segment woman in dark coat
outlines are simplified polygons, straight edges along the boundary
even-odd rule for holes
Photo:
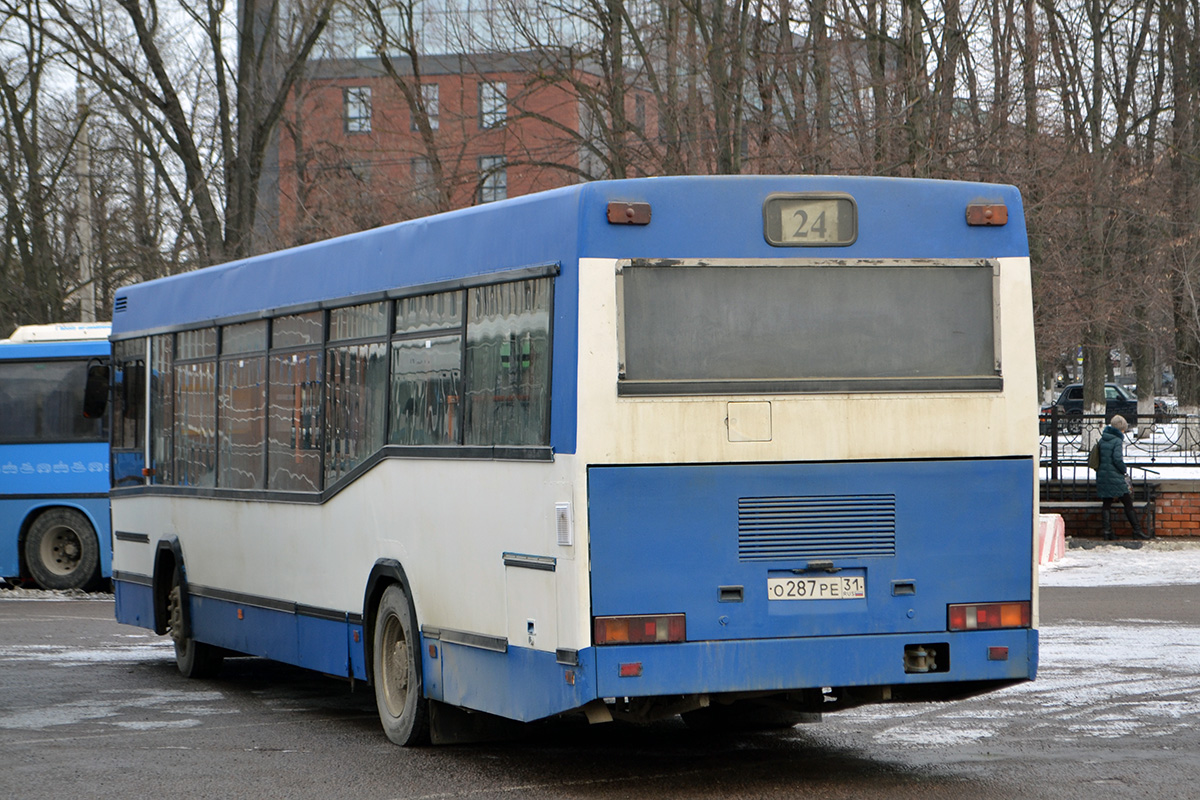
[[[1115,539],[1111,523],[1111,508],[1114,500],[1119,499],[1124,507],[1125,515],[1133,530],[1133,539],[1149,539],[1154,537],[1143,533],[1133,508],[1132,498],[1126,476],[1126,468],[1123,461],[1123,436],[1128,427],[1127,421],[1121,415],[1115,415],[1103,432],[1099,444],[1099,464],[1096,470],[1096,480],[1097,492],[1103,503],[1102,512],[1103,539],[1108,540]]]

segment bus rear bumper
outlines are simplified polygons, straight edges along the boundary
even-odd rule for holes
[[[594,647],[598,697],[642,697],[666,695],[788,691],[828,687],[892,687],[896,688],[945,686],[947,696],[955,695],[955,685],[986,683],[1006,684],[1035,678],[1038,654],[1038,631],[1031,629],[1006,630],[700,642]],[[926,689],[909,694],[937,694]],[[924,662],[914,654],[926,653]]]
[[[1017,629],[958,633],[908,634],[697,642],[591,647],[574,652],[566,663],[553,653],[511,645],[491,650],[422,635],[425,691],[431,699],[520,721],[530,721],[582,709],[600,699],[658,698],[666,708],[717,695],[786,695],[799,692],[825,712],[870,702],[955,699],[1034,679],[1037,663],[1038,631]],[[918,650],[925,654],[923,663],[912,655]],[[928,672],[911,671],[924,665]]]

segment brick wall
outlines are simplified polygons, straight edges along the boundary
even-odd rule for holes
[[[1160,536],[1193,536],[1200,535],[1200,484],[1192,491],[1173,490],[1161,492],[1156,498],[1155,523],[1155,533]]]
[[[1159,486],[1155,494],[1155,501],[1152,508],[1143,508],[1135,503],[1135,510],[1145,531],[1153,531],[1158,537],[1200,537],[1200,481],[1175,481]],[[1043,503],[1043,513],[1058,513],[1064,518],[1066,536],[1099,538],[1102,534],[1101,512],[1099,507],[1076,508],[1058,507],[1051,503]],[[1112,524],[1114,533],[1120,538],[1128,538],[1132,535],[1121,504],[1114,502]]]

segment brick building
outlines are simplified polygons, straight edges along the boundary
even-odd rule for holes
[[[425,56],[421,62],[420,90],[432,139],[423,137],[404,91],[375,58],[318,60],[311,62],[309,77],[293,95],[279,132],[278,219],[279,244],[286,246],[446,210],[562,186],[577,181],[588,155],[581,151],[578,133],[586,127],[576,94],[568,83],[544,81],[518,54]],[[435,180],[435,159],[440,162],[442,180]],[[411,72],[400,78],[415,87]],[[409,63],[397,60],[397,69]]]

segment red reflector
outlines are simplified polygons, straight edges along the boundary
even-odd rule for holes
[[[1008,218],[1008,211],[1005,204],[993,204],[978,203],[966,205],[966,220],[968,225],[975,226],[1001,226],[1006,225]]]
[[[651,219],[651,206],[644,202],[634,202],[610,201],[607,207],[607,219],[610,224],[648,225]]]
[[[643,670],[643,666],[641,662],[619,663],[619,677],[641,677]]]
[[[655,643],[682,642],[686,640],[686,631],[685,616],[681,614],[660,615],[599,617],[594,618],[594,644],[599,645]]]
[[[993,661],[1007,661],[1009,654],[1009,648],[1001,646],[992,646],[988,648],[988,660]]]
[[[948,629],[952,631],[977,630],[990,630],[1006,628],[1027,628],[1031,626],[1032,616],[1031,604],[1027,601],[1006,603],[962,604],[948,606]]]

